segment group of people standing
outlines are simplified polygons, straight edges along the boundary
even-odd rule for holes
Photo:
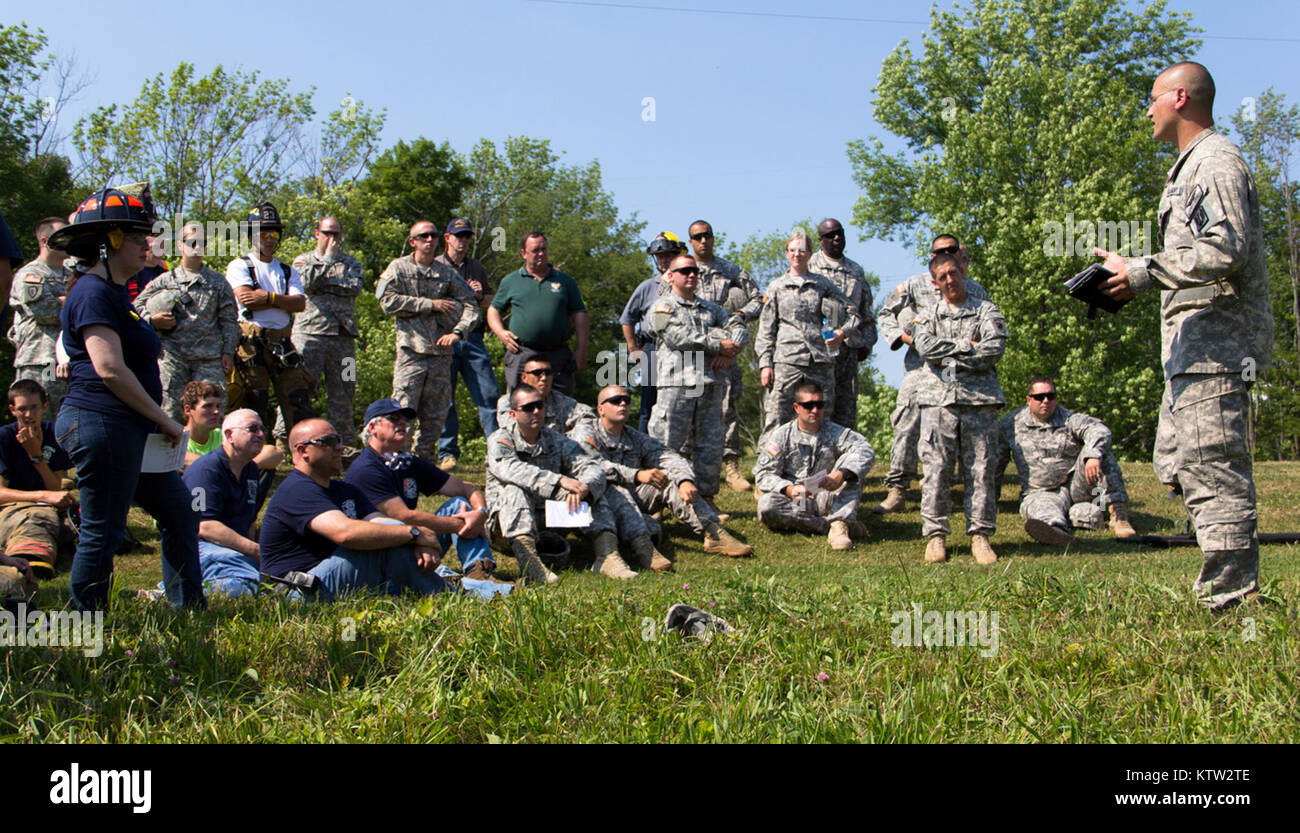
[[[283,226],[274,205],[262,203],[247,219],[252,249],[220,275],[202,265],[202,228],[184,227],[179,265],[130,294],[149,258],[152,209],[138,196],[108,188],[84,201],[70,223],[50,219],[37,228],[40,255],[12,286],[19,376],[57,386],[65,364],[68,386],[52,429],[79,477],[81,520],[71,586],[75,606],[102,607],[132,498],[157,519],[163,545],[163,590],[173,604],[199,604],[208,576],[200,560],[198,515],[177,472],[140,473],[139,461],[149,432],[180,439],[179,408],[189,382],[229,383],[230,413],[210,488],[238,494],[262,445],[236,436],[265,436],[273,387],[294,471],[270,501],[256,554],[244,514],[234,527],[250,570],[330,595],[358,586],[431,592],[453,584],[489,595],[506,592],[484,541],[516,557],[527,582],[554,583],[556,542],[546,542],[548,500],[589,515],[596,571],[616,579],[668,569],[657,512],[670,512],[703,538],[705,551],[741,557],[753,549],[728,533],[715,498],[723,482],[741,492],[753,488],[740,469],[738,354],[752,341],[765,394],[757,463],[758,519],[771,528],[824,534],[837,551],[868,535],[857,508],[875,452],[857,430],[857,372],[876,342],[876,310],[863,267],[846,257],[844,226],[831,217],[818,224],[819,251],[801,230],[785,243],[789,269],[762,292],[742,268],[713,253],[714,229],[703,219],[690,224],[687,244],[664,231],[648,247],[659,268],[630,297],[620,321],[629,351],[644,355],[639,429],[628,425],[632,395],[620,385],[601,389],[594,409],[572,399],[574,374],[586,368],[591,326],[577,281],[550,265],[545,234],[532,231],[519,242],[523,265],[493,288],[481,263],[467,255],[474,230],[458,218],[442,233],[427,219],[409,228],[410,253],[392,261],[378,278],[376,298],[398,326],[393,396],[369,406],[362,448],[354,440],[356,298],[364,284],[360,263],[344,252],[337,218],[318,220],[315,248],[286,265],[275,258]],[[1249,384],[1270,362],[1272,340],[1257,193],[1239,150],[1212,129],[1213,80],[1200,64],[1180,62],[1155,79],[1149,110],[1155,137],[1180,147],[1159,209],[1165,252],[1130,259],[1099,250],[1113,276],[1104,290],[1118,300],[1161,286],[1166,390],[1156,447],[1158,473],[1183,493],[1206,558],[1195,592],[1212,608],[1234,604],[1257,587],[1258,547],[1246,415]],[[933,240],[928,272],[904,281],[879,309],[880,330],[892,350],[907,347],[882,513],[901,511],[923,460],[921,513],[926,562],[946,562],[953,472],[963,477],[971,552],[980,565],[997,561],[991,544],[1002,469],[1016,460],[1027,531],[1039,542],[1058,544],[1107,521],[1119,537],[1133,536],[1126,493],[1103,422],[1057,406],[1056,382],[1047,374],[1031,380],[1023,410],[997,418],[1006,401],[995,369],[1008,339],[1008,323],[982,286],[967,276],[968,258],[956,236]],[[444,433],[457,374],[464,377],[488,442],[486,494],[450,476],[457,452]],[[504,344],[507,393],[502,397],[483,340],[485,326]],[[442,493],[461,501],[429,517],[414,508],[418,494]],[[440,553],[457,540],[465,574],[448,573]],[[329,420],[316,419],[310,402],[316,384],[326,385]],[[9,392],[11,409],[20,420],[28,397],[27,389]],[[29,416],[16,441],[38,451]],[[349,459],[359,484],[332,479]],[[411,452],[405,434],[419,422]]]

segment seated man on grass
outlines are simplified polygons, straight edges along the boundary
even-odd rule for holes
[[[436,570],[442,558],[434,530],[418,525],[408,525],[389,519],[377,510],[360,489],[334,477],[342,472],[342,445],[340,436],[326,420],[311,417],[293,426],[289,438],[294,467],[270,498],[263,520],[259,538],[262,573],[317,591],[319,599],[331,602],[347,592],[365,589],[396,595],[408,590],[425,596],[450,589]]]
[[[183,466],[188,467],[202,456],[221,447],[223,440],[223,428],[222,406],[224,394],[220,386],[210,381],[190,381],[184,388],[181,399],[181,406],[186,429],[190,432]],[[259,511],[267,498],[276,469],[285,457],[273,444],[267,443],[254,458],[259,470],[257,502],[256,506]]]
[[[61,511],[76,504],[71,492],[61,489],[62,478],[73,463],[56,441],[52,423],[44,419],[49,402],[44,388],[35,380],[22,379],[13,383],[8,392],[9,410],[16,420],[0,428],[0,543],[5,557],[0,563],[32,579],[48,579],[54,576],[58,542],[62,525]]]
[[[421,459],[406,451],[412,419],[416,418],[416,410],[402,406],[396,399],[386,398],[372,403],[365,412],[364,448],[349,468],[343,481],[358,488],[386,516],[406,524],[416,524],[436,531],[439,547],[444,553],[454,544],[464,577],[463,585],[481,595],[508,594],[514,585],[510,582],[498,581],[491,575],[495,565],[485,531],[487,508],[483,493],[471,484],[450,475],[431,462]],[[420,494],[440,494],[450,497],[434,514],[416,509]]]

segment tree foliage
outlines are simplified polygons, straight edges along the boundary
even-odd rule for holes
[[[1255,99],[1244,103],[1233,116],[1234,132],[1255,176],[1260,202],[1273,314],[1275,323],[1274,368],[1259,379],[1257,445],[1259,453],[1279,460],[1300,458],[1300,234],[1297,230],[1300,215],[1295,186],[1290,176],[1289,162],[1300,138],[1300,106],[1287,104],[1284,96],[1268,88]]]
[[[1035,373],[1057,374],[1069,406],[1103,416],[1114,432],[1117,448],[1131,456],[1151,450],[1160,390],[1158,304],[1145,297],[1116,315],[1087,321],[1084,307],[1066,298],[1060,283],[1091,261],[1094,242],[1136,253],[1155,245],[1155,210],[1171,154],[1152,140],[1144,108],[1154,76],[1167,65],[1192,53],[1197,45],[1187,15],[1168,12],[1161,1],[1135,10],[1119,0],[972,0],[966,8],[935,12],[918,60],[905,40],[883,63],[876,88],[875,119],[905,144],[905,150],[891,154],[877,138],[850,142],[849,155],[861,194],[853,218],[866,234],[916,243],[919,252],[939,231],[957,234],[971,251],[971,276],[983,283],[1007,316],[1011,337],[998,371],[1011,400]],[[1119,225],[1147,231],[1135,241],[1119,238]]]

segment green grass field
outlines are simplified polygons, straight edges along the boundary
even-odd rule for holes
[[[737,516],[727,526],[756,547],[757,558],[736,561],[705,554],[683,525],[667,524],[678,572],[620,583],[589,573],[567,572],[561,585],[487,603],[471,598],[353,598],[332,606],[295,605],[278,596],[240,600],[213,598],[207,611],[191,614],[132,599],[134,590],[158,581],[158,541],[149,519],[133,509],[132,528],[149,552],[118,559],[119,594],[108,617],[106,649],[93,659],[77,648],[0,648],[0,739],[25,741],[216,742],[520,742],[797,742],[840,741],[1000,742],[1279,742],[1297,738],[1300,638],[1294,623],[1300,576],[1296,546],[1267,546],[1261,552],[1263,591],[1252,603],[1217,617],[1198,609],[1189,591],[1201,561],[1196,548],[1157,550],[1115,543],[1105,531],[1081,533],[1065,553],[1031,543],[1022,529],[1010,483],[1004,490],[995,545],[1002,560],[988,569],[973,564],[965,535],[950,537],[951,563],[925,566],[915,491],[909,513],[879,518],[866,510],[885,494],[877,476],[869,478],[862,514],[873,536],[848,553],[832,553],[824,539],[769,533],[756,522],[753,496],[725,490],[719,503]],[[892,615],[918,603],[927,611],[982,611],[1000,622],[996,654],[978,646],[896,647]],[[1300,531],[1300,465],[1267,463],[1256,466],[1262,532]],[[1173,533],[1184,514],[1180,503],[1163,499],[1147,464],[1124,464],[1138,533]],[[727,618],[739,631],[700,643],[660,632],[666,608],[678,601],[700,606]],[[67,577],[43,586],[39,600],[49,608],[67,602]],[[514,560],[502,557],[502,574],[513,573]],[[481,470],[458,473],[482,483]]]

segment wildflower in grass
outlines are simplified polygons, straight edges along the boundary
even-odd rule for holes
[[[689,591],[690,587],[689,583],[684,583],[683,586],[683,590]]]
[[[817,679],[821,682],[826,682],[830,679],[828,674],[823,671],[819,671],[817,675]]]
[[[173,659],[168,659],[167,663],[169,667],[174,668],[178,667],[177,666],[177,662]]]

